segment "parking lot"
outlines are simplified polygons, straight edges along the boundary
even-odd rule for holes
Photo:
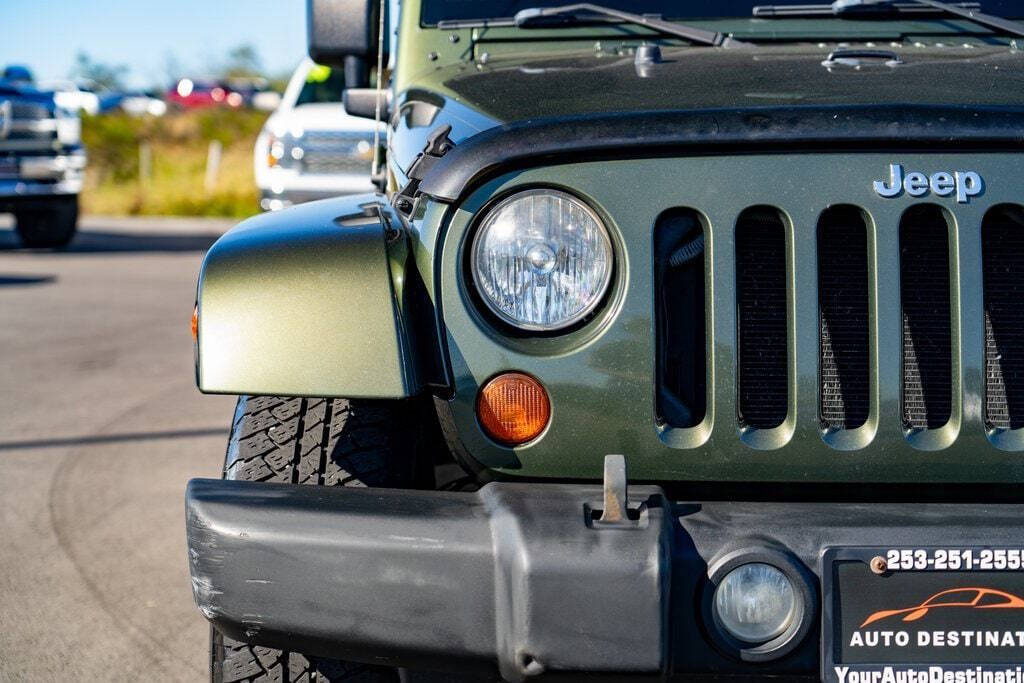
[[[192,605],[185,551],[182,507],[185,482],[193,476],[218,476],[233,405],[232,397],[200,395],[194,387],[189,326],[196,276],[204,251],[231,222],[183,219],[83,219],[79,236],[67,252],[35,252],[18,249],[8,216],[1,216],[0,233],[0,427],[0,680],[202,680],[208,676],[208,626]]]

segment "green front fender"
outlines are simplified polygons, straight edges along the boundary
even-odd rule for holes
[[[198,284],[197,381],[200,390],[209,393],[333,396],[360,398],[403,398],[419,393],[423,384],[411,341],[408,321],[403,320],[404,270],[408,261],[405,234],[400,221],[382,195],[366,194],[308,203],[285,211],[256,216],[231,229],[212,246],[204,260]]]

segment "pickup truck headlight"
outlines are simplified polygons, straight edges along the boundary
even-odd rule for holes
[[[569,193],[548,189],[534,189],[517,193],[501,201],[486,213],[475,236],[471,251],[471,269],[475,284],[488,308],[503,321],[524,330],[551,331],[567,327],[582,320],[599,305],[610,283],[613,261],[612,245],[606,228],[592,209]]]

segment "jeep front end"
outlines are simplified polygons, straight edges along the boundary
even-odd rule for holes
[[[197,379],[203,391],[241,394],[222,480],[193,480],[187,493],[188,535],[195,601],[214,626],[214,674],[262,681],[298,651],[329,680],[327,660],[365,663],[375,675],[528,678],[570,676],[980,681],[1024,679],[1024,510],[1019,492],[1024,435],[1024,186],[1019,158],[1024,139],[1024,60],[1008,36],[1019,24],[961,17],[939,3],[897,5],[868,18],[847,10],[688,7],[680,29],[665,2],[641,3],[660,20],[607,6],[535,7],[511,17],[430,0],[402,2],[392,45],[379,44],[376,5],[330,0],[310,3],[312,58],[389,63],[389,96],[376,96],[390,124],[384,192],[319,202],[250,220],[221,239],[208,253],[198,290]],[[344,8],[352,20],[343,31],[330,21]]]

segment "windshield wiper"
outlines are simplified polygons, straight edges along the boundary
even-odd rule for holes
[[[829,5],[762,6],[754,7],[753,14],[760,17],[811,16],[822,14],[831,14],[839,16],[878,12],[895,12],[899,13],[931,10],[962,17],[984,26],[1000,30],[1013,35],[1024,36],[1024,24],[1000,17],[980,12],[978,3],[960,3],[954,4],[933,0],[913,0],[909,3],[890,0],[836,0]]]
[[[839,3],[823,4],[762,5],[754,6],[752,10],[752,16],[760,18],[810,17],[821,16],[834,16],[845,11],[850,14],[857,13],[866,13],[870,11],[880,11],[889,13],[910,14],[937,14],[942,12],[930,6],[920,4],[914,0],[910,0],[903,2],[894,2],[863,4],[858,3],[855,7],[844,9],[838,7]],[[966,9],[980,9],[980,2],[957,2],[954,6]]]
[[[919,4],[928,6],[944,12],[965,18],[984,26],[997,29],[1019,36],[1024,36],[1024,24],[974,10],[935,0],[913,0]],[[885,4],[887,0],[834,0],[833,7],[837,8],[840,14],[846,10],[842,8],[875,3]]]
[[[578,3],[544,8],[526,8],[516,13],[513,20],[515,26],[522,28],[536,27],[544,25],[543,19],[549,17],[561,17],[571,19],[579,19],[581,15],[592,14],[612,18],[628,23],[646,27],[661,33],[678,37],[697,43],[714,46],[729,47],[752,47],[752,44],[730,38],[725,34],[676,23],[653,17],[626,12],[590,3]]]

